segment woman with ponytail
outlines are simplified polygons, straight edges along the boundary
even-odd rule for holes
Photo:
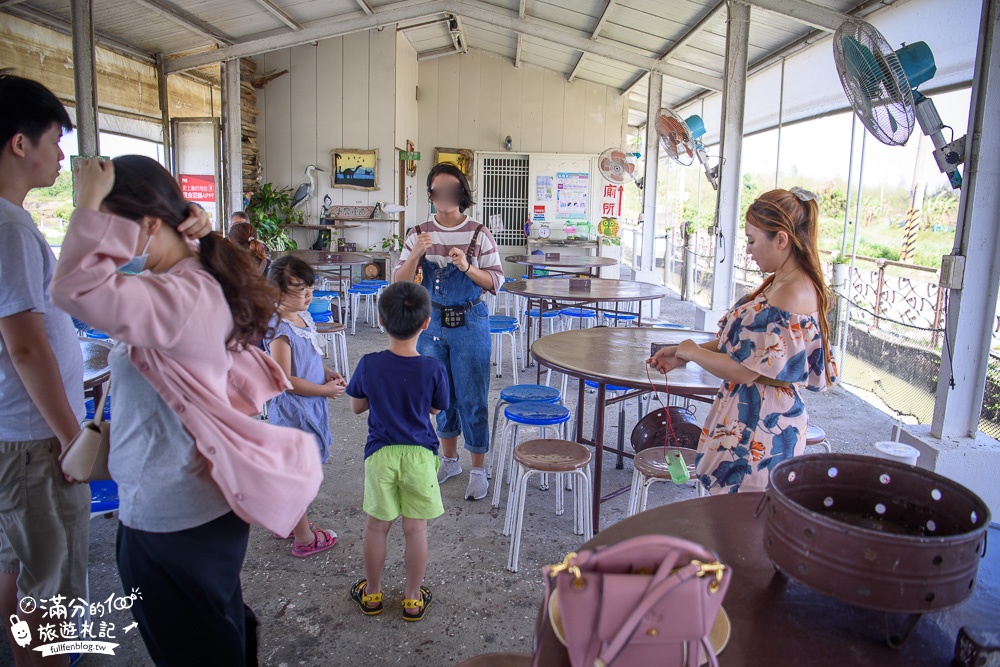
[[[837,371],[829,352],[829,326],[827,316],[831,301],[818,256],[818,197],[806,190],[769,190],[750,205],[746,217],[747,250],[767,277],[760,287],[741,300],[721,319],[718,340],[699,345],[690,340],[663,349],[647,361],[663,374],[687,361],[695,362],[724,381],[706,418],[698,448],[697,476],[711,494],[764,490],[769,482],[769,471],[781,461],[804,452],[808,417],[798,389],[824,391],[836,382]]]
[[[271,263],[267,255],[267,250],[264,244],[255,237],[252,225],[245,221],[233,221],[230,225],[227,239],[250,254],[252,262],[256,265],[256,272],[260,275],[267,277]]]
[[[154,160],[139,156],[123,156],[111,161],[90,158],[75,165],[76,205],[51,286],[52,302],[119,341],[109,356],[114,404],[109,467],[119,489],[118,567],[124,590],[142,592],[132,611],[153,662],[158,665],[206,664],[235,665],[256,664],[255,618],[242,601],[240,578],[251,522],[288,535],[314,497],[323,478],[312,435],[255,420],[263,402],[292,387],[283,371],[254,344],[266,337],[278,296],[254,270],[249,254],[204,228],[196,250],[183,231],[190,207],[172,176]],[[118,271],[127,265],[136,276]]]

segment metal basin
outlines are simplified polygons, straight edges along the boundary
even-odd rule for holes
[[[913,466],[867,456],[836,454],[805,455],[784,461],[771,471],[771,485],[765,496],[765,548],[774,565],[786,575],[823,594],[848,603],[885,612],[920,614],[956,606],[972,595],[981,556],[985,555],[990,513],[984,502],[968,489],[940,475]]]

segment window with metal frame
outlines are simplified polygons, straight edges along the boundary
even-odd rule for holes
[[[487,223],[492,216],[500,216],[501,224],[490,227],[498,246],[523,246],[525,241],[524,226],[528,216],[529,159],[525,156],[484,157],[480,174],[479,206],[481,221]]]

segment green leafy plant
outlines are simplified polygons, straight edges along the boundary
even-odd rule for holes
[[[381,244],[381,248],[388,251],[401,252],[403,248],[403,239],[396,233],[382,239]]]
[[[251,192],[249,202],[245,209],[256,232],[258,238],[272,251],[281,251],[297,249],[297,244],[282,227],[304,223],[304,213],[293,207],[290,188],[279,188],[270,183],[256,184]]]
[[[843,254],[838,250],[836,250],[831,253],[830,263],[836,265],[843,265],[850,264],[851,260],[850,256]]]

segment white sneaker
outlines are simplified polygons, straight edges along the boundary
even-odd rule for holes
[[[463,470],[459,462],[459,457],[451,458],[443,456],[442,455],[437,477],[439,484],[443,484],[447,480],[461,474]]]
[[[469,481],[465,496],[466,500],[479,500],[485,498],[488,492],[489,482],[484,468],[472,468],[470,471]]]

